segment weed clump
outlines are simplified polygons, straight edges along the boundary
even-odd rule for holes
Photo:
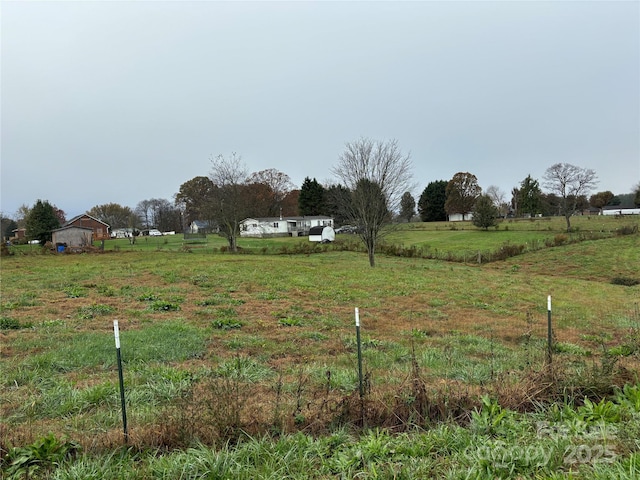
[[[97,317],[95,316],[107,315],[113,312],[114,308],[111,306],[103,304],[94,304],[96,305],[83,306],[78,309],[78,318],[83,319],[91,319]]]
[[[640,284],[640,280],[635,278],[625,277],[615,277],[611,279],[611,284],[617,285],[628,286],[634,286]]]
[[[162,300],[156,300],[149,305],[147,309],[154,311],[176,311],[180,310],[180,305],[176,303]]]
[[[37,440],[33,444],[23,447],[16,447],[9,449],[6,459],[7,466],[6,471],[8,478],[45,478],[64,460],[74,457],[80,450],[80,446],[74,442],[70,441],[62,441],[58,439],[51,433],[50,434]]]
[[[0,319],[0,330],[16,330],[25,328],[29,328],[33,325],[29,324],[22,324],[19,320],[3,315]]]

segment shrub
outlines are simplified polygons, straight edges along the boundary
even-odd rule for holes
[[[638,232],[638,226],[636,225],[630,226],[632,225],[627,225],[618,228],[615,230],[615,234],[619,236],[628,235],[634,234]]]
[[[525,249],[525,245],[517,245],[505,243],[495,252],[491,256],[491,260],[502,260],[522,254]]]
[[[558,246],[566,244],[568,240],[568,236],[565,234],[558,234],[554,236],[553,245]]]

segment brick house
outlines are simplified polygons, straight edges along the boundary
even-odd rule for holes
[[[109,239],[110,238],[109,225],[87,214],[83,214],[75,217],[65,223],[62,227],[68,227],[72,226],[90,228],[93,230],[93,240],[97,241]]]

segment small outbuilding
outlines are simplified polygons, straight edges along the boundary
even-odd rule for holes
[[[90,227],[80,227],[73,225],[68,225],[52,231],[52,242],[58,249],[58,251],[64,251],[64,249],[59,247],[72,248],[84,248],[92,245],[93,239],[93,229]]]
[[[329,243],[335,241],[335,232],[331,226],[316,226],[310,228],[309,233],[309,241],[314,242]]]

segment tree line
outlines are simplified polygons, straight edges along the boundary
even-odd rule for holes
[[[466,220],[470,214],[476,227],[487,229],[504,216],[564,215],[569,231],[571,216],[577,211],[619,204],[623,201],[608,190],[589,195],[598,183],[595,171],[564,163],[557,163],[547,169],[541,183],[529,175],[511,190],[511,199],[495,185],[484,190],[479,186],[476,176],[468,172],[458,172],[451,179],[431,181],[424,189],[416,202],[412,194],[412,165],[410,155],[403,152],[396,140],[378,141],[363,137],[347,144],[331,172],[335,179],[323,185],[314,178],[305,177],[300,189],[296,189],[288,175],[275,169],[270,169],[249,173],[239,154],[213,156],[209,174],[192,178],[182,184],[172,200],[162,199],[142,200],[134,209],[114,203],[93,206],[86,213],[110,225],[112,229],[127,228],[136,231],[153,228],[163,231],[183,232],[196,220],[206,223],[227,239],[231,251],[236,251],[241,221],[247,218],[306,216],[324,215],[333,217],[336,225],[353,224],[369,252],[370,265],[375,265],[374,253],[376,245],[389,229],[384,227],[394,223],[413,220],[417,215],[421,221],[445,221],[452,215],[457,214]],[[45,241],[50,232],[65,222],[65,213],[47,201],[38,200],[33,207],[22,206],[19,220],[2,219],[2,233],[7,238],[12,230],[22,225],[27,229],[27,238]],[[633,204],[640,206],[640,182],[631,195]]]

